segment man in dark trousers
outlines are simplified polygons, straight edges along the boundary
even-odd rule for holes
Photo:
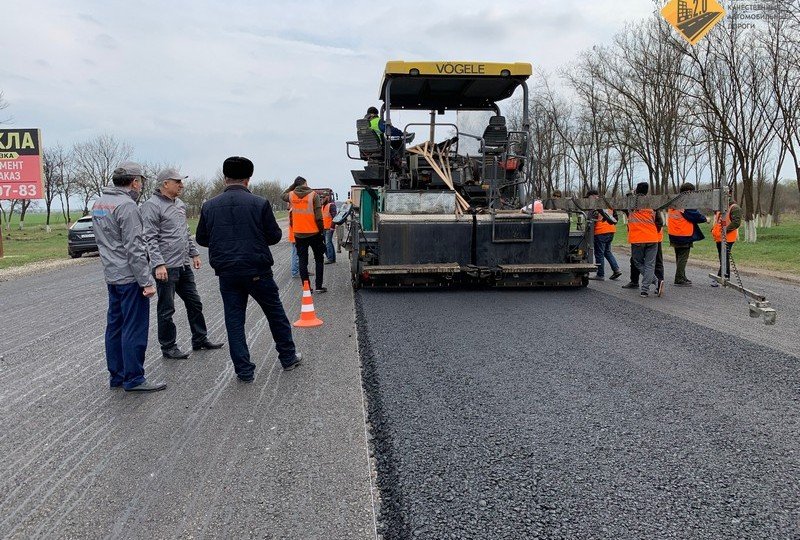
[[[176,341],[176,327],[172,319],[175,312],[175,294],[183,300],[191,329],[193,350],[218,349],[224,345],[208,340],[206,323],[202,311],[203,306],[196,286],[192,268],[197,269],[201,267],[200,255],[191,237],[186,216],[186,206],[179,196],[183,190],[183,179],[188,178],[173,167],[160,172],[157,177],[159,187],[141,207],[141,212],[144,223],[144,236],[147,243],[158,293],[157,312],[158,336],[163,356],[172,359],[186,359],[190,354],[178,348]]]
[[[289,371],[300,365],[302,357],[296,350],[291,331],[291,326],[286,316],[272,272],[273,259],[269,246],[277,244],[281,238],[281,230],[276,221],[270,204],[266,199],[252,194],[247,187],[255,166],[249,159],[237,156],[226,159],[223,165],[226,186],[224,192],[203,204],[196,234],[196,243],[209,248],[209,262],[218,277],[231,356],[237,376],[241,381],[250,382],[254,379],[255,364],[251,362],[245,331],[245,318],[249,296],[254,297],[266,316],[278,353],[279,360],[284,370]]]
[[[690,252],[694,242],[703,240],[705,238],[698,224],[707,222],[707,218],[696,209],[687,209],[681,210],[670,208],[667,222],[670,244],[674,248],[676,259],[676,270],[674,284],[678,286],[691,286],[692,282],[688,278],[685,272]],[[694,184],[686,182],[680,188],[679,193],[687,193],[695,191]]]
[[[295,238],[295,244],[298,254],[301,278],[304,283],[309,280],[308,263],[308,247],[312,249],[315,261],[315,277],[316,285],[314,291],[320,293],[328,291],[323,285],[325,247],[323,214],[319,196],[313,189],[309,188],[305,179],[298,176],[293,183],[283,192],[282,199],[289,203],[291,214],[293,231]]]
[[[149,299],[157,292],[150,271],[147,249],[143,236],[142,220],[136,202],[141,192],[144,175],[141,165],[133,162],[123,162],[113,172],[113,186],[105,187],[101,196],[94,204],[92,210],[92,220],[107,287],[109,300],[105,336],[105,346],[110,388],[121,387],[128,392],[151,392],[165,389],[167,385],[148,382],[145,378],[144,362],[148,339],[149,321]]]

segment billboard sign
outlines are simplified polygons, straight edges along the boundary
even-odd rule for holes
[[[43,168],[41,134],[39,129],[19,129],[0,129],[0,199],[43,199]]]

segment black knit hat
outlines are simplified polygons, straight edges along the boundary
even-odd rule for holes
[[[635,189],[635,193],[639,195],[647,195],[649,191],[649,184],[646,182],[641,182],[639,183],[638,183]]]
[[[223,164],[223,175],[227,178],[234,180],[243,180],[251,178],[253,174],[254,168],[253,162],[244,157],[234,156],[226,159]]]

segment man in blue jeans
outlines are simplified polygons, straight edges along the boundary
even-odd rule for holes
[[[226,186],[224,192],[203,204],[196,234],[196,243],[209,248],[209,262],[219,279],[220,292],[223,301],[224,315],[231,357],[237,377],[244,382],[254,381],[255,364],[251,361],[245,333],[245,320],[248,301],[251,296],[257,301],[267,319],[282,367],[287,372],[301,365],[302,357],[296,350],[292,337],[291,326],[286,316],[272,272],[273,260],[269,246],[277,244],[283,235],[267,199],[251,194],[248,187],[254,168],[250,159],[236,156],[226,159],[223,165]]]
[[[592,212],[592,216],[594,231],[594,249],[595,261],[598,266],[596,276],[591,276],[590,279],[601,281],[605,280],[604,266],[607,259],[612,271],[611,280],[617,280],[622,274],[611,247],[616,230],[617,219],[616,212],[612,209],[600,209]],[[593,199],[599,199],[599,192],[593,189],[586,192],[586,197]]]
[[[151,274],[147,250],[143,236],[143,223],[136,204],[144,177],[142,168],[138,163],[124,162],[113,172],[113,185],[103,189],[103,193],[93,206],[92,213],[93,227],[104,272],[109,298],[105,339],[105,346],[110,388],[121,387],[128,392],[151,392],[166,389],[166,384],[153,384],[145,380],[144,362],[148,339],[149,319],[149,300],[156,292]]]

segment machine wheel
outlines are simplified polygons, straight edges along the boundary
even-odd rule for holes
[[[80,258],[82,255],[83,254],[79,252],[75,253],[70,252],[69,254],[71,258],[76,259],[76,258]]]
[[[580,287],[584,288],[588,286],[589,282],[589,276],[587,275],[585,275],[581,277],[581,283]]]

